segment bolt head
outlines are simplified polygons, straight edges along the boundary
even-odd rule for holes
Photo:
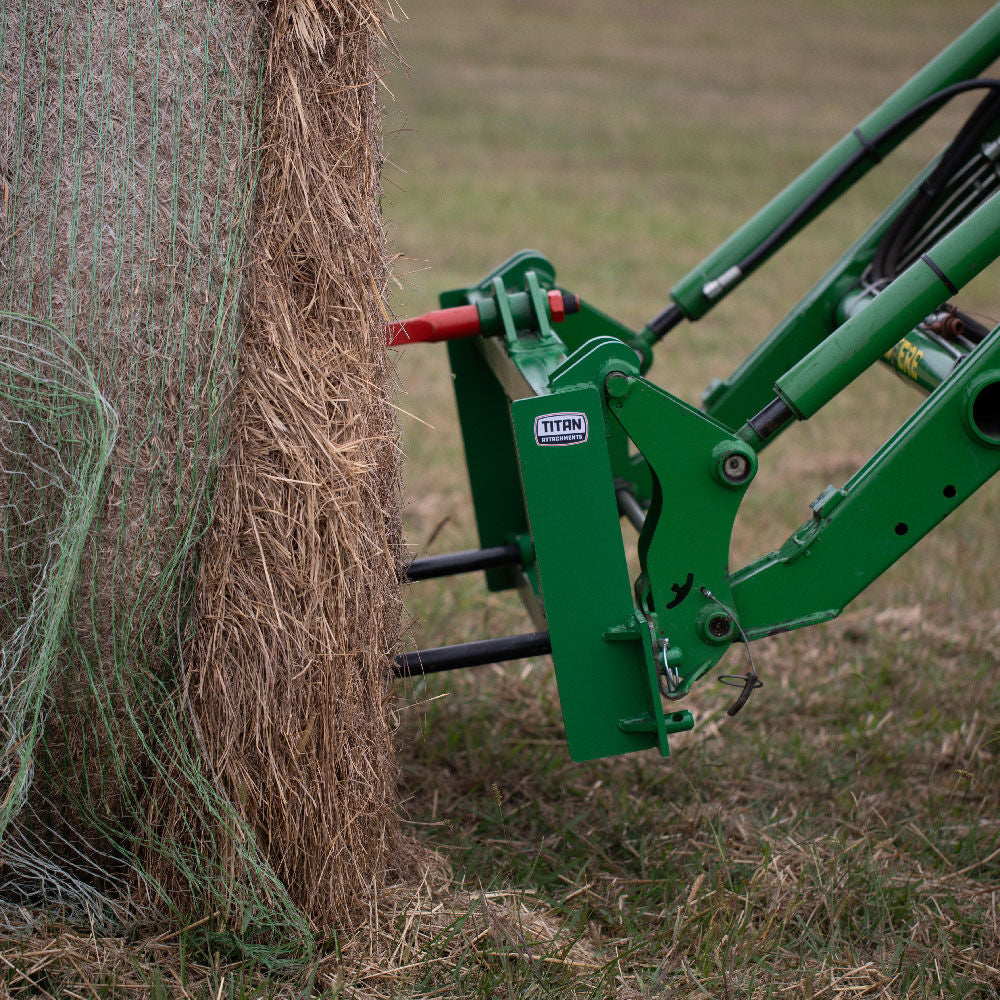
[[[605,379],[605,389],[609,398],[614,399],[624,399],[629,393],[631,386],[631,379],[625,374],[618,372],[613,372]]]
[[[713,617],[708,621],[707,627],[710,634],[717,638],[723,638],[730,634],[732,627],[732,622],[728,615],[719,614]]]
[[[751,471],[751,462],[747,456],[739,452],[731,452],[724,456],[721,465],[721,472],[727,482],[737,484],[744,482],[749,478]]]

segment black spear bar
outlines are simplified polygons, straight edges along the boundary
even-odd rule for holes
[[[623,486],[618,486],[616,490],[616,499],[619,513],[631,522],[637,531],[641,531],[646,517],[646,513],[631,490]]]
[[[509,566],[520,566],[522,562],[522,551],[518,545],[512,543],[506,545],[475,549],[415,559],[404,570],[403,582],[414,582],[486,569]],[[646,514],[631,489],[625,486],[617,486],[616,499],[619,513],[630,521],[637,530],[641,530]]]
[[[404,572],[405,582],[412,582],[484,569],[521,564],[521,551],[515,543],[507,545],[463,551],[413,560]]]
[[[406,653],[396,657],[394,672],[396,677],[412,676],[439,672],[458,668],[498,663],[527,657],[551,654],[551,643],[549,633],[545,631],[520,635],[476,641]]]
[[[410,652],[397,656],[394,665],[394,677],[401,677],[428,674],[466,667],[491,664],[551,653],[550,633],[544,631],[513,636],[476,641]],[[404,582],[412,582],[490,568],[521,565],[521,550],[515,543],[487,548],[463,551],[413,560],[404,572]],[[619,512],[640,531],[647,515],[629,488],[620,485],[615,492]]]

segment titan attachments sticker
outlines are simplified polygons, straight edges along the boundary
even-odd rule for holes
[[[570,445],[586,442],[588,438],[588,422],[586,414],[581,412],[556,412],[535,417],[534,431],[536,443],[540,445]]]

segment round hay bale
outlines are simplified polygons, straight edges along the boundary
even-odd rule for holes
[[[166,7],[143,0],[24,0],[0,13],[0,385],[6,392],[0,408],[0,500],[6,568],[0,579],[0,739],[0,898],[11,921],[27,906],[53,905],[94,922],[119,925],[170,906],[184,918],[211,913],[254,933],[272,958],[276,939],[299,951],[309,931],[356,914],[399,859],[395,772],[387,698],[389,669],[399,630],[399,470],[380,302],[387,268],[379,215],[380,115],[376,92],[386,11],[365,5],[277,3],[266,17],[253,2],[204,0]]]

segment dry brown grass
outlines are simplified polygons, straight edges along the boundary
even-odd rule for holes
[[[185,677],[198,727],[216,775],[249,820],[278,875],[316,928],[339,923],[363,910],[407,859],[397,819],[397,773],[390,718],[388,677],[400,630],[400,462],[384,333],[385,244],[378,207],[382,153],[377,88],[388,12],[378,4],[280,0],[270,16],[270,41],[266,59],[263,139],[240,373],[230,417],[233,439],[221,479],[196,598],[199,622]]]
[[[431,975],[452,973],[466,965],[505,963],[567,969],[590,976],[605,964],[592,942],[569,930],[567,921],[530,894],[508,889],[470,889],[454,882],[438,857],[425,856],[422,878],[385,887],[379,900],[370,908],[370,926],[328,944],[305,971],[276,980],[265,969],[194,951],[200,932],[221,927],[218,914],[180,930],[134,940],[89,934],[76,929],[48,928],[6,944],[0,952],[0,981],[12,997],[121,997],[152,994],[160,998],[176,998],[254,995],[300,995],[303,989],[316,996],[385,1000],[403,995],[420,995],[420,986]]]

